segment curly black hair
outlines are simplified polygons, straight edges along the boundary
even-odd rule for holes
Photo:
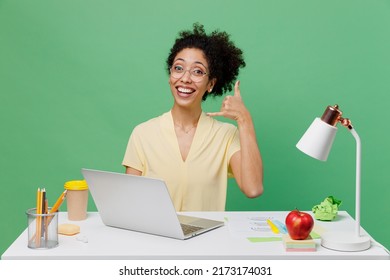
[[[195,48],[203,51],[209,66],[209,80],[216,78],[216,82],[211,93],[203,95],[203,102],[209,95],[220,96],[227,92],[232,90],[236,78],[239,72],[239,68],[246,66],[243,56],[242,50],[236,47],[230,39],[230,35],[225,32],[221,32],[216,30],[209,34],[206,34],[203,24],[195,23],[193,26],[193,30],[187,30],[181,31],[172,48],[166,61],[167,69],[169,74],[170,69],[177,54],[182,50],[186,48]]]

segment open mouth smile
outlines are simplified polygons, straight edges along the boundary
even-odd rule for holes
[[[195,93],[195,90],[190,88],[180,87],[181,86],[175,88],[177,89],[177,90],[180,95],[189,95],[193,93],[194,91]]]

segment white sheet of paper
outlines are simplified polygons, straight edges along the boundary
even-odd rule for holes
[[[279,234],[275,234],[271,229],[267,222],[267,219],[273,220],[275,218],[268,216],[255,215],[241,216],[231,215],[227,217],[227,222],[230,232],[233,236],[246,238],[251,237],[276,237],[281,235]]]

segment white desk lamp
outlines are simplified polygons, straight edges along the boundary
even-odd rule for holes
[[[334,106],[328,106],[321,118],[316,118],[297,144],[296,147],[306,154],[314,158],[322,161],[326,161],[337,131],[336,125],[339,122],[351,132],[356,141],[356,205],[355,218],[356,222],[355,229],[355,233],[351,232],[327,232],[321,235],[322,240],[321,245],[326,248],[341,251],[360,251],[368,249],[370,246],[370,238],[367,236],[360,236],[360,212],[361,162],[361,144],[359,136],[353,127],[349,119],[342,118],[342,113],[339,109],[337,104]]]

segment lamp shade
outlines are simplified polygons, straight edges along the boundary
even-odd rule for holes
[[[334,140],[337,131],[337,127],[330,125],[319,118],[316,118],[299,141],[296,146],[300,150],[304,153],[314,158],[319,160],[326,161]]]

